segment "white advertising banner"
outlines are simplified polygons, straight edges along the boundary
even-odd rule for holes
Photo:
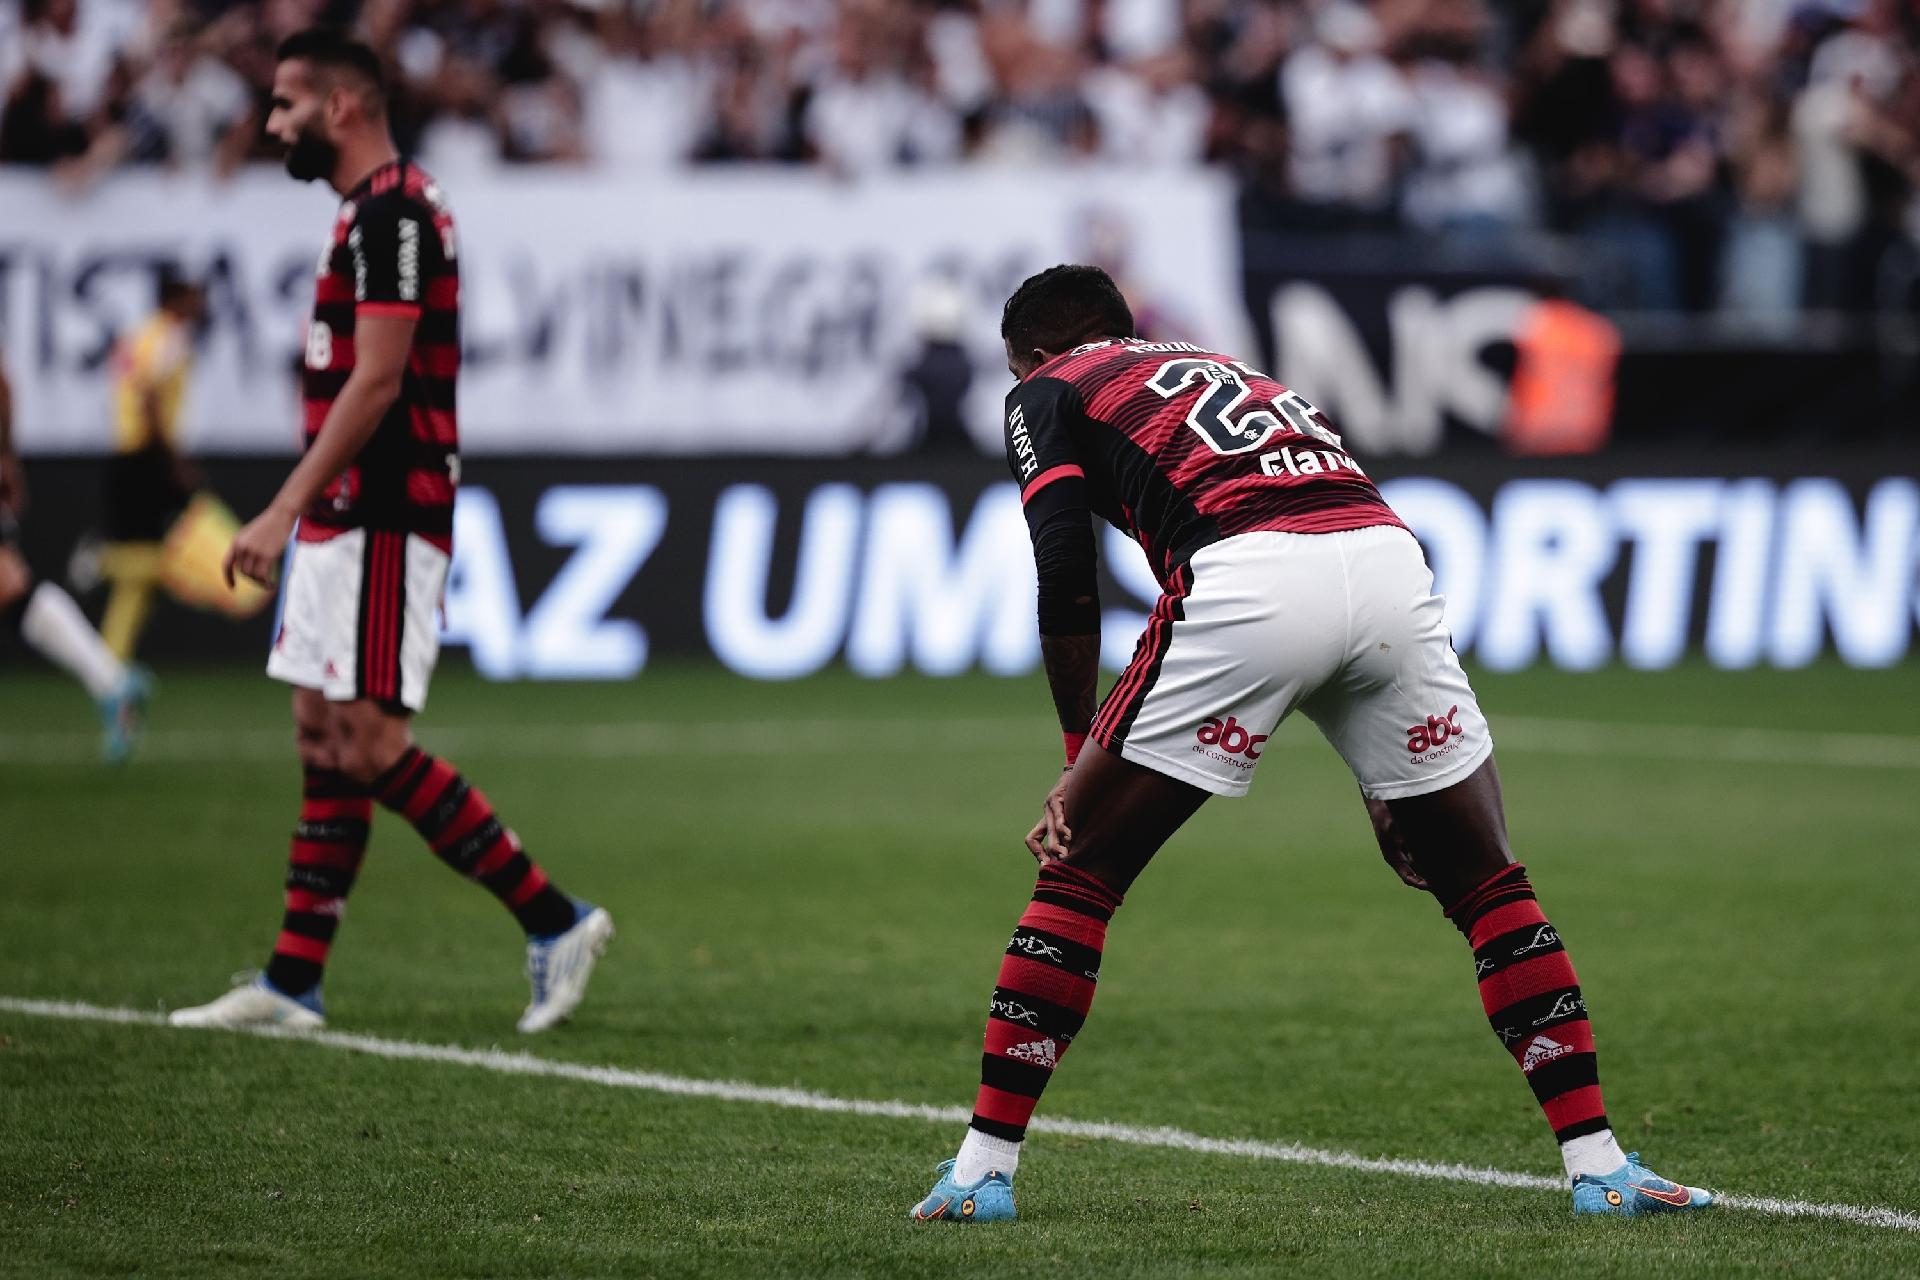
[[[991,443],[1008,380],[996,328],[1002,301],[1025,274],[1060,261],[1098,260],[1113,269],[1157,331],[1233,351],[1248,350],[1231,188],[1224,176],[1065,168],[1047,173],[968,169],[854,184],[810,172],[700,171],[667,180],[529,169],[447,184],[460,238],[466,364],[459,390],[463,446],[472,453],[839,453],[900,448],[914,433],[900,387],[926,333],[955,332],[973,367],[964,402],[968,431]],[[330,191],[257,170],[224,185],[128,172],[77,198],[29,172],[0,173],[0,343],[15,389],[19,442],[31,452],[94,452],[107,448],[110,345],[149,308],[156,271],[169,262],[209,281],[212,311],[186,407],[187,447],[214,453],[291,451],[297,436],[295,373],[314,271],[336,204]]]

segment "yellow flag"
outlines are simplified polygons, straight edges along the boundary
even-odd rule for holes
[[[273,597],[271,591],[244,578],[236,578],[237,585],[229,589],[221,572],[225,555],[241,525],[229,508],[214,494],[204,491],[195,495],[167,534],[162,550],[161,581],[172,596],[181,602],[243,620],[261,611]]]

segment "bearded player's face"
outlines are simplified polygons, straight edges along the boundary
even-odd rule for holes
[[[332,172],[339,151],[327,133],[326,110],[330,94],[311,65],[302,59],[283,61],[276,68],[266,132],[281,145],[287,169],[294,178],[306,181],[327,178]]]

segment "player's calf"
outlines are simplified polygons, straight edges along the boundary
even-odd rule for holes
[[[266,970],[266,979],[277,991],[296,998],[318,990],[330,949],[368,843],[373,802],[363,787],[337,771],[309,766],[305,770],[301,816],[292,839],[282,927]]]
[[[1604,1106],[1591,1027],[1583,994],[1559,934],[1543,913],[1522,865],[1516,863],[1484,881],[1447,912],[1473,948],[1477,984],[1490,1025],[1523,1073],[1560,1144],[1569,1176],[1610,1174],[1627,1162],[1610,1129]]]
[[[481,883],[508,908],[528,935],[557,935],[571,928],[577,920],[576,903],[552,884],[543,870],[525,854],[517,836],[500,822],[487,798],[447,762],[409,745],[396,761],[370,785],[379,803],[404,817],[445,864],[466,877]]]
[[[509,909],[528,936],[527,970],[532,996],[517,1026],[523,1032],[544,1031],[569,1017],[583,998],[589,977],[615,930],[606,910],[562,893],[525,853],[516,835],[502,824],[484,795],[447,763],[410,744],[372,784],[371,790],[381,804],[405,817],[445,864],[481,884]]]
[[[994,1220],[1013,1217],[1011,1187],[1027,1125],[1053,1072],[1085,1022],[1094,996],[1107,925],[1123,899],[1103,881],[1065,862],[1054,862],[1040,869],[1034,894],[1009,940],[990,1002],[983,1046],[981,1079],[972,1119],[955,1162],[942,1168],[943,1178],[913,1212],[917,1219]],[[956,1208],[971,1199],[975,1212]]]

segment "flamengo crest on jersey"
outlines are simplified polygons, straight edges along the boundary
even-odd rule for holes
[[[1242,361],[1186,343],[1112,339],[1083,345],[1044,364],[1009,394],[1006,424],[1007,459],[1027,502],[1058,478],[1084,475],[1093,510],[1140,541],[1162,583],[1199,548],[1226,537],[1257,531],[1321,533],[1400,523],[1324,415],[1304,397]]]
[[[302,537],[326,537],[357,527],[416,533],[450,546],[453,497],[458,478],[458,433],[454,392],[460,365],[458,268],[452,215],[436,182],[407,161],[392,161],[375,170],[343,200],[317,270],[314,308],[307,332],[303,373],[304,437],[309,448],[355,366],[355,332],[362,317],[386,315],[417,318],[400,394],[366,445],[301,520]]]

